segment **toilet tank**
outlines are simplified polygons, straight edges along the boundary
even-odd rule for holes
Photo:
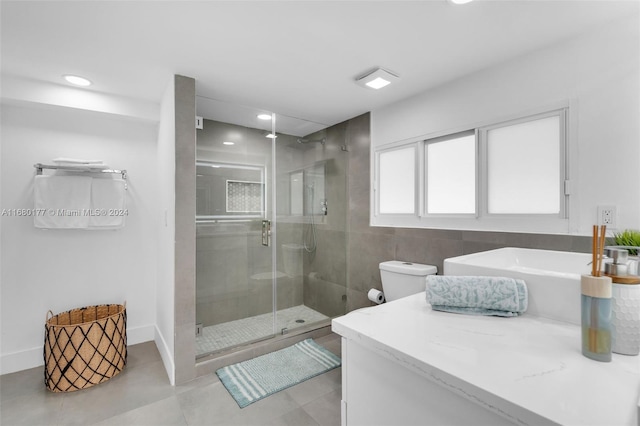
[[[391,301],[425,291],[426,287],[426,276],[436,274],[437,270],[436,266],[395,260],[383,262],[379,264],[383,291],[386,301]]]

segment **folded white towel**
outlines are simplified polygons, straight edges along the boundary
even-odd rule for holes
[[[92,163],[92,164],[68,163],[62,163],[62,162],[55,165],[59,167],[63,167],[65,170],[74,169],[92,172],[100,172],[98,171],[109,169],[109,165],[104,163],[96,164]]]
[[[86,229],[89,224],[89,218],[85,213],[90,207],[92,177],[76,176],[59,176],[37,175],[34,182],[34,207],[39,213],[34,216],[34,226],[38,228],[65,229]]]
[[[93,178],[91,186],[91,213],[89,221],[89,229],[115,229],[124,227],[126,215],[126,193],[125,180],[121,179],[99,178]]]
[[[92,160],[78,159],[62,157],[59,157],[52,160],[52,161],[57,164],[61,163],[68,164],[76,164],[85,165],[94,164],[98,164],[102,165],[103,164],[103,160]]]

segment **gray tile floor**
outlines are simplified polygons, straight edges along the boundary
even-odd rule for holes
[[[335,369],[261,400],[243,409],[239,407],[214,374],[201,377],[184,385],[174,387],[170,385],[163,365],[154,342],[129,346],[128,365],[122,373],[101,385],[71,393],[53,393],[46,390],[43,383],[43,367],[36,368],[0,376],[0,424],[4,426],[25,425],[255,425],[340,425],[341,369]],[[331,334],[314,340],[340,356],[340,336]]]

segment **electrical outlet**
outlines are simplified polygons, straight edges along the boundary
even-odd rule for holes
[[[615,228],[617,220],[617,210],[615,206],[598,206],[598,225],[605,225],[610,228]]]

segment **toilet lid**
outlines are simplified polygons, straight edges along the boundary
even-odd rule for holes
[[[432,265],[428,265],[416,263],[399,261],[389,261],[383,262],[379,264],[379,268],[386,271],[405,274],[406,275],[413,275],[424,276],[438,273],[437,272],[437,267]]]

